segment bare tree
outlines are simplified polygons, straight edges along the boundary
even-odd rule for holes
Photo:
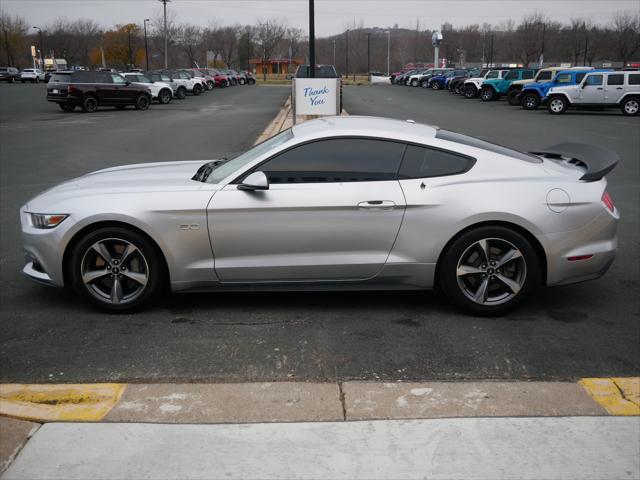
[[[6,58],[9,67],[10,65],[21,67],[21,66],[27,64],[25,60],[26,56],[20,55],[19,52],[26,51],[28,26],[27,22],[23,17],[10,15],[5,12],[0,10],[0,45],[2,45],[2,57],[0,57],[0,62],[4,63]]]
[[[285,36],[286,32],[286,25],[282,22],[275,19],[269,19],[265,20],[259,20],[256,30],[256,39],[259,45],[263,65],[268,62]],[[263,69],[263,75],[265,81],[266,79],[266,69]]]
[[[179,27],[177,40],[176,42],[186,58],[189,68],[196,66],[198,59],[203,48],[203,31],[201,27],[190,24],[184,24]]]
[[[225,64],[229,67],[235,64],[238,53],[238,45],[242,27],[238,25],[215,28],[211,33],[211,38],[213,49]]]
[[[614,54],[622,61],[624,66],[630,60],[640,48],[640,15],[627,12],[618,12],[614,17],[611,25],[610,40],[610,44]]]

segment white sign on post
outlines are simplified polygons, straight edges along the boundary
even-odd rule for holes
[[[295,78],[294,83],[295,115],[337,115],[339,107],[339,96],[340,80],[336,78]]]

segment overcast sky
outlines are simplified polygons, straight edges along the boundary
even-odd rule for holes
[[[460,25],[486,22],[495,24],[510,18],[517,20],[536,9],[552,19],[567,23],[571,17],[583,17],[599,23],[607,23],[616,11],[624,10],[638,12],[640,8],[640,0],[419,0],[316,0],[316,36],[324,36],[342,32],[347,25],[354,22],[368,26],[388,27],[397,24],[402,27],[414,27],[418,18],[423,29],[435,29],[445,22]],[[41,26],[61,16],[68,19],[91,18],[106,27],[130,22],[141,23],[143,18],[151,18],[161,13],[162,7],[158,0],[1,0],[2,9],[9,13],[23,15],[31,24]],[[275,17],[286,21],[292,26],[308,30],[308,0],[170,0],[168,10],[174,13],[176,21],[193,23],[205,26],[215,22],[221,24],[252,24],[261,18]]]

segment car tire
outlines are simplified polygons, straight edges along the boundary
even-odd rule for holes
[[[476,87],[473,85],[468,85],[464,87],[464,97],[468,99],[474,98],[477,97],[478,92]]]
[[[172,96],[172,92],[168,89],[165,88],[160,91],[158,95],[158,100],[160,104],[167,104],[171,102]]]
[[[487,102],[492,101],[495,99],[495,91],[490,87],[482,87],[480,93],[480,97],[483,102]]]
[[[516,89],[509,91],[507,94],[507,100],[510,106],[519,106],[521,103],[521,99],[519,98],[520,90],[514,90]]]
[[[627,99],[622,102],[621,106],[621,110],[624,115],[631,116],[637,116],[640,109],[640,97],[632,97]]]
[[[241,85],[245,85],[246,81],[244,78],[242,78],[239,80],[239,84]]]
[[[569,107],[569,103],[564,97],[560,96],[550,97],[548,104],[548,109],[549,113],[554,114],[561,114],[565,112]]]
[[[434,90],[440,90],[440,86],[439,82],[432,82],[431,84],[431,88]]]
[[[213,81],[208,81],[207,84],[207,89],[209,90],[213,90],[215,86],[215,85]]]
[[[481,316],[501,316],[516,308],[540,285],[542,277],[542,269],[536,252],[530,241],[520,233],[504,226],[484,226],[467,231],[452,241],[443,254],[438,264],[436,280],[439,288],[450,302],[470,314]]]
[[[11,77],[12,78],[9,78],[8,82],[13,84],[14,82],[15,84],[15,78]]]
[[[39,79],[37,76],[34,81],[35,83],[39,83]]]
[[[103,227],[88,233],[75,244],[69,254],[68,269],[68,277],[75,292],[95,306],[113,312],[122,312],[137,309],[148,303],[159,294],[165,283],[166,276],[161,255],[153,243],[140,233],[123,227]]]
[[[249,79],[247,79],[247,84],[250,85],[254,85],[256,83],[255,79],[251,78]]]
[[[201,95],[202,91],[202,89],[201,85],[197,84],[193,86],[193,92],[192,92],[194,96],[198,96]]]
[[[58,106],[61,107],[59,108],[65,112],[71,112],[75,109],[75,105],[71,104],[63,103],[59,103]]]
[[[95,96],[91,95],[87,95],[83,98],[81,106],[82,110],[86,113],[93,113],[97,111],[98,107],[98,102]]]
[[[540,103],[540,99],[538,95],[533,93],[527,93],[522,97],[521,102],[521,107],[526,110],[535,110],[539,107]]]
[[[185,99],[187,95],[187,91],[185,87],[184,86],[180,86],[177,90],[177,98],[181,100]]]
[[[412,79],[410,83],[411,86],[413,87],[417,87],[419,83],[418,80],[419,79]]]
[[[150,103],[150,99],[148,95],[144,94],[139,94],[136,98],[134,106],[135,106],[136,110],[147,110],[149,107]]]

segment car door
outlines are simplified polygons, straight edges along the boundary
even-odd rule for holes
[[[113,104],[129,104],[133,102],[137,93],[136,87],[131,86],[127,85],[127,81],[124,77],[119,74],[115,73],[111,73],[111,78],[113,85],[112,89],[113,93]]]
[[[401,143],[365,138],[330,138],[299,145],[279,154],[252,170],[264,172],[269,180],[268,191],[243,191],[234,183],[226,186],[214,196],[209,207],[208,218],[216,273],[222,282],[359,280],[374,277],[384,265],[400,228],[405,208],[405,199],[396,176],[405,146]]]
[[[114,105],[115,90],[115,86],[112,81],[110,72],[82,72],[84,77],[94,77],[96,91],[96,95],[100,104],[103,105]]]
[[[586,78],[580,89],[579,98],[579,103],[584,104],[600,104],[604,102],[604,74],[589,74]]]
[[[604,98],[604,102],[610,104],[616,103],[622,94],[624,87],[624,73],[613,73],[606,75],[605,81]]]

